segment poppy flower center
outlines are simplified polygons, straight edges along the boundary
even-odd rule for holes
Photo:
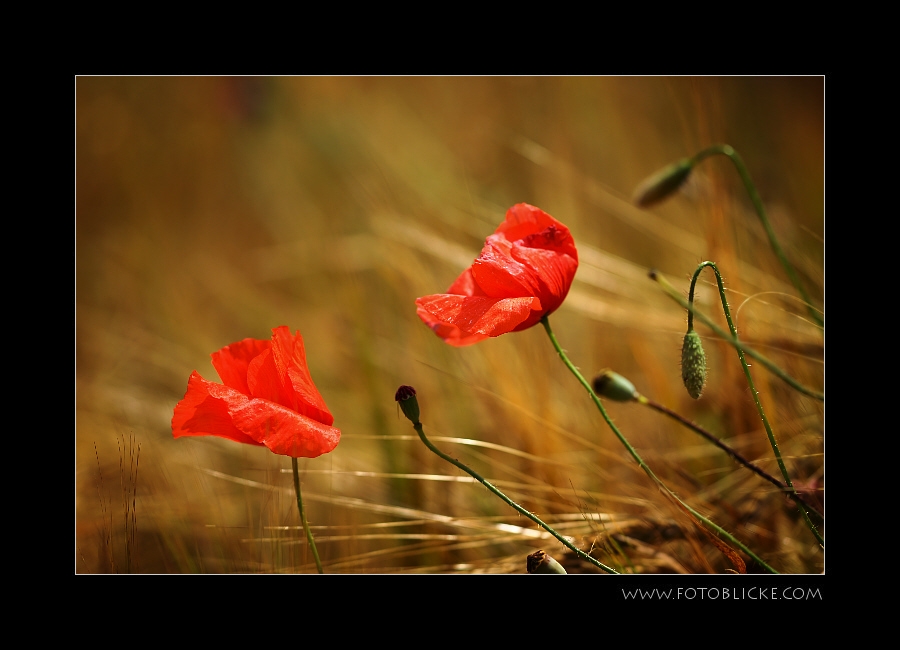
[[[550,225],[540,232],[531,234],[522,239],[522,245],[530,248],[553,249],[560,248],[566,240],[565,234],[554,225]]]

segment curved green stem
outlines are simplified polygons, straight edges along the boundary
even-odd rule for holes
[[[750,372],[743,350],[738,346],[737,352],[756,407],[765,429],[771,446],[775,455],[777,463],[790,493],[796,498],[798,497],[782,457],[773,431],[764,410]],[[736,341],[738,337],[736,328],[733,322],[725,293],[723,281],[716,264],[710,261],[705,261],[698,266],[693,275],[691,283],[689,304],[693,307],[693,300],[695,284],[700,273],[707,266],[714,271],[725,317],[731,333],[731,337]],[[800,510],[809,528],[820,544],[824,546],[824,541],[815,526],[809,518],[806,508],[801,507]],[[689,312],[689,328],[691,321],[691,316],[693,312]]]
[[[740,155],[730,146],[726,144],[718,144],[701,151],[692,158],[692,162],[696,163],[707,157],[718,154],[724,155],[730,159],[735,166],[748,193],[769,240],[771,247],[792,283],[800,294],[807,306],[808,313],[818,325],[823,326],[825,321],[814,307],[808,294],[784,252],[768,219],[764,205],[760,196]]]
[[[588,392],[607,424],[632,457],[653,482],[666,494],[673,499],[683,508],[695,517],[737,546],[766,570],[773,574],[778,573],[741,542],[728,532],[708,519],[685,503],[666,486],[652,471],[612,421],[602,403],[590,385],[571,362],[559,344],[550,326],[548,318],[545,314],[541,321],[557,353],[567,367]]]
[[[564,545],[581,558],[593,564],[606,572],[614,574],[618,572],[602,563],[575,546],[542,520],[513,501],[492,484],[477,473],[462,463],[439,450],[429,441],[424,432],[421,422],[415,421],[413,425],[423,443],[433,452],[440,457],[470,475],[510,506],[542,527]]]
[[[313,554],[317,569],[319,574],[324,574],[323,568],[318,554],[314,539],[306,518],[302,500],[299,477],[298,463],[296,458],[292,457],[293,478],[299,512],[301,518],[301,522],[307,538],[309,546]]]
[[[650,273],[650,277],[659,283],[669,296],[701,321],[723,340],[733,346],[740,352],[753,358],[795,389],[804,394],[824,402],[824,394],[804,386],[763,355],[740,341],[735,334],[729,334],[716,325],[712,320],[684,299],[674,287],[654,269]]]

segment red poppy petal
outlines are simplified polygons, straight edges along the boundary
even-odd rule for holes
[[[184,398],[176,405],[172,422],[173,436],[177,438],[187,436],[216,436],[247,444],[262,445],[236,427],[229,412],[227,401],[215,397],[210,394],[210,388],[215,387],[239,394],[232,389],[207,381],[194,371],[189,379],[187,391]]]
[[[511,250],[512,257],[529,269],[529,273],[535,284],[535,294],[541,298],[544,308],[548,313],[556,309],[563,301],[568,292],[578,266],[577,261],[568,255],[561,255],[554,251],[537,248],[515,245]]]
[[[450,294],[472,296],[485,295],[484,291],[479,287],[473,276],[471,266],[464,271],[460,275],[445,293]]]
[[[578,259],[577,249],[574,244],[574,240],[566,227],[558,222],[539,232],[531,234],[515,242],[515,244],[532,249],[539,249],[551,251],[558,255],[571,257],[576,263]]]
[[[529,235],[540,232],[551,225],[568,229],[550,215],[537,207],[523,203],[510,207],[506,214],[505,221],[496,229],[496,234],[502,234],[509,242],[523,239]]]
[[[479,257],[471,266],[472,275],[480,288],[488,296],[494,298],[504,298],[533,296],[537,294],[539,288],[532,270],[512,257],[492,240],[493,235],[488,241]]]
[[[263,444],[275,453],[288,456],[313,458],[333,450],[340,441],[340,430],[316,421],[281,405],[267,400],[249,398],[241,395],[241,399],[229,400],[229,412],[236,427],[259,443]]]
[[[330,426],[334,420],[323,399],[313,382],[307,366],[304,343],[299,331],[292,335],[287,327],[283,326],[273,330],[273,356],[286,390],[290,393],[290,402],[278,401],[302,414]]]
[[[249,338],[225,347],[211,355],[213,364],[223,384],[246,394],[249,392],[246,379],[248,366],[252,359],[271,346],[271,342],[267,340],[258,340]]]
[[[513,242],[532,248],[540,248],[555,251],[561,255],[571,256],[577,263],[578,257],[574,241],[568,228],[548,214],[536,207],[526,204],[517,204],[508,210],[505,221],[499,226],[495,234]]]
[[[416,299],[417,312],[426,323],[452,326],[461,330],[458,338],[476,334],[487,336],[497,336],[512,331],[521,323],[530,317],[533,311],[539,311],[541,307],[539,299],[532,297],[522,297],[495,299],[479,296],[470,297],[446,294],[439,294]]]
[[[471,334],[462,332],[458,327],[437,321],[425,310],[421,308],[417,308],[417,313],[422,320],[441,338],[448,344],[459,347],[470,345],[489,338],[487,335],[479,334]]]
[[[247,375],[248,395],[257,398],[264,399],[290,407],[292,401],[290,392],[286,390],[277,369],[272,348],[269,348],[253,359],[248,366]]]

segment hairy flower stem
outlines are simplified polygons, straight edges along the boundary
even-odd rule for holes
[[[723,340],[734,347],[741,353],[756,360],[797,391],[820,401],[824,401],[824,394],[804,386],[784,371],[773,362],[760,353],[749,347],[738,339],[736,333],[729,334],[719,327],[708,317],[683,298],[677,290],[656,270],[651,270],[649,274],[651,279],[655,280],[673,300],[694,315]]]
[[[571,362],[559,344],[551,328],[548,318],[545,314],[541,321],[557,353],[567,367],[588,392],[607,424],[632,457],[646,474],[662,491],[693,516],[737,546],[767,571],[774,574],[779,573],[767,564],[747,547],[728,532],[708,519],[685,503],[666,486],[653,472],[612,421],[602,403],[590,385]]]
[[[428,439],[425,434],[421,422],[415,421],[413,425],[421,440],[433,453],[470,475],[505,502],[523,515],[527,517],[544,529],[581,558],[593,564],[608,573],[617,574],[618,572],[600,562],[575,546],[563,536],[535,515],[513,501],[492,484],[467,466],[437,449]]]
[[[824,326],[824,321],[821,315],[813,306],[811,299],[785,254],[768,219],[764,205],[758,192],[740,155],[730,146],[726,144],[719,144],[710,147],[696,154],[692,159],[694,164],[707,157],[718,154],[728,157],[735,166],[755,208],[758,217],[766,233],[773,251],[784,269],[790,280],[800,294],[806,305],[811,318],[820,326]]]
[[[317,568],[319,574],[324,574],[313,536],[307,521],[302,501],[297,458],[292,457],[292,464],[294,485],[297,499],[297,503],[303,528],[307,538],[309,546],[313,554]]]

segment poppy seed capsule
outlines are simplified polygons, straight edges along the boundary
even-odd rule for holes
[[[419,423],[419,418],[420,412],[416,396],[416,392],[414,388],[410,386],[402,385],[397,391],[395,395],[395,399],[398,403],[405,416],[415,424]]]
[[[693,168],[693,159],[686,158],[669,165],[648,178],[639,185],[634,194],[634,201],[638,206],[647,207],[660,201],[677,191],[686,180]]]
[[[633,385],[629,380],[615,372],[607,369],[602,371],[593,381],[593,389],[596,394],[615,401],[629,401],[635,398],[635,389]]]
[[[686,333],[683,341],[682,354],[682,377],[685,387],[692,398],[699,399],[702,393],[706,377],[706,359],[699,334],[695,330],[691,330]]]

